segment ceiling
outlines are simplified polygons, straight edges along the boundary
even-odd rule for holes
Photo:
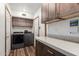
[[[22,12],[20,11],[25,12],[23,11],[28,12],[34,14],[35,14],[35,13],[38,9],[39,8],[41,7],[41,3],[9,3],[10,6],[12,11],[18,11]]]

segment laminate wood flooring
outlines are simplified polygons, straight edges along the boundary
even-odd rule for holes
[[[12,50],[11,51],[9,55],[10,56],[35,56],[35,50],[33,46],[31,46],[27,47],[18,49]]]

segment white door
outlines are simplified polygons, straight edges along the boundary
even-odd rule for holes
[[[38,16],[35,20],[34,18],[34,26],[33,24],[34,30],[34,36],[39,36],[39,30],[40,32],[39,25],[39,18]]]
[[[9,55],[11,47],[11,17],[8,9],[6,7],[6,55]]]

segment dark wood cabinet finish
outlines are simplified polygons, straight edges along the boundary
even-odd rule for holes
[[[43,4],[42,6],[42,10],[41,14],[43,14],[42,17],[42,23],[46,23],[51,21],[56,22],[54,21],[58,21],[71,18],[75,17],[79,17],[79,3],[49,3],[47,4]],[[58,20],[58,19],[59,19],[60,20]]]
[[[43,4],[42,5],[42,9],[41,13],[42,19],[42,23],[44,23],[48,21],[53,20],[55,19],[55,15],[56,11],[55,8],[56,10],[55,3],[45,3]]]
[[[38,41],[36,41],[36,56],[65,56],[65,55],[55,50],[56,49],[51,48],[44,44]]]
[[[42,6],[41,11],[42,15],[41,13],[42,21],[42,23],[50,19],[48,19],[49,17],[49,13],[48,15],[49,10],[49,6],[48,5],[50,4],[46,3],[43,3]]]
[[[63,19],[67,19],[75,17],[78,17],[79,15],[79,4],[77,3],[59,3],[59,10],[58,14],[59,12],[59,17]]]
[[[74,3],[73,6],[73,12],[75,13],[79,12],[79,3]]]
[[[73,5],[69,3],[60,3],[60,7],[59,5],[60,11],[60,17],[66,16],[71,14],[72,13]]]
[[[54,20],[56,15],[56,7],[55,3],[49,3],[49,20]]]
[[[12,19],[12,23],[13,27],[32,27],[33,23],[33,20],[29,19],[20,18],[16,17],[13,17]]]
[[[36,40],[36,45],[35,50],[36,48],[35,52],[36,56],[42,56],[43,49],[42,51],[43,47],[42,44],[37,41]],[[40,49],[40,47],[41,47],[41,48]]]

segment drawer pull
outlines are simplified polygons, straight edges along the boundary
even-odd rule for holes
[[[51,54],[55,54],[49,50],[47,51]]]

